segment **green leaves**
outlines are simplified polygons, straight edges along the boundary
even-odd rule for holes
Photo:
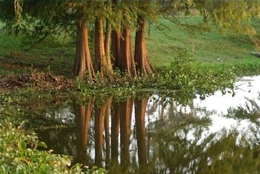
[[[221,2],[212,0],[214,1],[206,1],[206,3],[205,7],[209,14],[207,17],[211,18],[213,22],[217,25],[218,28],[224,35],[229,28],[232,31],[236,33],[244,34],[252,36],[252,35],[256,34],[256,30],[252,27],[250,22],[251,18],[255,15],[255,8],[259,7],[259,3],[251,1],[239,0],[241,1],[221,1]]]
[[[69,166],[71,165],[71,159],[69,157],[65,156],[62,158],[61,157],[61,162],[66,165]]]
[[[3,174],[15,173],[19,174],[34,173],[51,173],[55,174],[64,173],[66,174],[71,173],[82,173],[79,165],[72,166],[70,170],[67,166],[71,166],[71,158],[68,156],[62,156],[50,153],[52,151],[41,151],[37,150],[37,147],[42,147],[47,148],[47,145],[43,142],[39,142],[37,137],[33,134],[27,134],[21,128],[17,128],[11,123],[7,121],[1,122],[0,129],[1,133],[0,140],[0,173]],[[98,169],[98,171],[106,171],[104,170]],[[99,172],[100,174],[103,172]]]
[[[107,171],[106,170],[102,168],[98,168],[97,166],[93,166],[90,170],[88,170],[87,174],[105,174],[109,172]]]
[[[46,143],[41,141],[41,142],[38,143],[39,148],[40,147],[44,147],[43,148],[47,149],[47,147]]]
[[[24,142],[26,141],[19,141],[18,144],[18,149],[21,151],[26,150],[27,146],[28,145]]]

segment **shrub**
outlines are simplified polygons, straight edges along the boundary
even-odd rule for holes
[[[5,121],[0,124],[1,135],[0,138],[0,174],[11,174],[15,173],[19,174],[32,173],[42,174],[51,173],[55,174],[78,173],[97,173],[101,174],[107,172],[103,169],[91,169],[85,172],[82,171],[79,164],[71,166],[71,160],[69,156],[66,156],[54,154],[49,151],[39,150],[36,148],[41,147],[45,148],[47,147],[45,143],[38,140],[37,136],[33,133],[27,133],[22,129],[22,125],[16,128],[12,123],[8,123]]]

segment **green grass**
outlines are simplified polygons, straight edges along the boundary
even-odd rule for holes
[[[197,32],[192,34],[185,30],[178,29],[178,26],[171,22],[164,19],[156,24],[161,27],[156,27],[155,24],[150,25],[150,35],[147,36],[147,42],[150,60],[155,67],[159,67],[170,64],[173,60],[178,50],[186,50],[192,54],[198,64],[202,63],[209,64],[217,64],[238,65],[241,69],[241,66],[248,67],[253,66],[260,67],[260,60],[249,53],[252,51],[260,51],[260,48],[255,46],[251,40],[245,36],[237,36],[229,33],[225,36],[221,35],[213,26],[211,32],[205,32],[201,34]],[[62,40],[48,42],[48,41],[30,46],[24,44],[21,36],[8,35],[1,29],[0,38],[0,61],[1,65],[0,72],[2,74],[10,74],[25,73],[33,70],[48,71],[57,75],[64,75],[71,78],[75,48],[75,44],[62,42]],[[201,22],[201,17],[180,17],[182,23],[195,24]],[[258,31],[258,36],[260,41],[260,24],[259,19],[254,19],[253,23]],[[0,29],[4,25],[0,22]]]
[[[247,61],[251,61],[259,64],[259,59],[251,55],[251,51],[260,51],[260,48],[255,45],[248,36],[235,35],[231,33],[226,33],[226,36],[218,32],[216,28],[212,27],[211,32],[205,32],[201,34],[200,33],[192,34],[187,31],[179,29],[176,25],[169,21],[163,20],[162,19],[161,23],[167,27],[163,31],[151,25],[151,33],[149,38],[148,36],[148,42],[149,54],[152,62],[157,66],[167,65],[172,59],[178,49],[185,49],[193,55],[197,62],[212,63],[220,62],[225,63]],[[181,21],[188,24],[193,23],[198,23],[202,21],[201,17],[182,17]],[[253,23],[260,34],[260,24],[259,19],[254,19]]]
[[[1,65],[0,74],[10,74],[25,73],[29,71],[35,70],[44,71],[48,71],[57,75],[61,75],[70,76],[72,71],[74,58],[74,53],[75,47],[70,43],[62,43],[57,41],[53,42],[47,41],[42,43],[29,46],[24,44],[22,41],[23,37],[19,36],[9,35],[10,34],[1,33],[0,36],[1,43],[0,48],[0,61]]]

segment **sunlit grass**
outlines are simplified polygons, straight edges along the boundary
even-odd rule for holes
[[[255,61],[257,58],[251,55],[251,51],[259,51],[260,48],[255,45],[249,37],[240,35],[236,35],[231,33],[226,33],[226,35],[220,34],[214,26],[210,32],[196,33],[188,33],[187,31],[181,30],[175,24],[165,20],[162,20],[161,23],[165,26],[163,30],[151,26],[151,31],[150,38],[148,35],[148,42],[149,56],[151,60],[156,66],[167,65],[171,60],[171,59],[178,49],[184,49],[192,53],[197,62],[206,62],[213,63],[221,61],[223,63],[235,62],[246,61]],[[199,17],[182,17],[181,21],[185,23],[195,23],[201,22],[202,19]],[[257,20],[253,20],[253,23],[256,29],[260,32],[260,28],[259,19]]]

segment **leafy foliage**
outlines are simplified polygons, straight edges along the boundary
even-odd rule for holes
[[[47,148],[47,146],[44,142],[40,142],[35,134],[26,132],[22,129],[23,123],[18,127],[6,120],[0,123],[1,136],[0,137],[0,173],[4,174],[15,173],[23,174],[24,173],[56,173],[54,174],[63,173],[84,173],[81,169],[79,164],[71,166],[71,159],[69,156],[65,156],[54,154],[50,151],[38,150],[39,147],[43,148]],[[94,168],[87,171],[87,174],[95,173],[102,174],[107,172],[103,169]]]
[[[67,157],[63,157],[56,155],[50,153],[52,152],[41,151],[37,150],[37,147],[42,147],[46,148],[46,144],[38,141],[37,137],[33,134],[25,135],[21,128],[16,129],[11,123],[4,123],[4,126],[2,122],[1,129],[1,140],[0,138],[1,143],[0,147],[1,151],[1,159],[0,166],[1,164],[0,172],[3,173],[50,173],[48,172],[55,173],[69,173],[69,170],[67,169],[67,165],[70,165],[70,159]],[[76,169],[79,171],[79,168]]]
[[[259,125],[260,124],[259,120],[260,116],[260,103],[259,105],[260,97],[260,92],[259,95],[257,99],[256,100],[248,99],[244,107],[242,106],[237,107],[239,108],[230,108],[227,115],[225,116],[228,117],[242,119],[251,119],[249,120]]]
[[[250,20],[253,16],[257,16],[259,5],[259,1],[249,1],[245,0],[233,1],[220,1],[222,2],[211,0],[213,1],[206,1],[205,6],[206,10],[211,14],[207,16],[207,17],[212,19],[215,24],[217,25],[219,30],[224,33],[229,29],[235,32],[236,33],[241,33],[251,35],[257,34],[256,33],[255,29],[251,26]]]
[[[137,86],[139,88],[153,88],[166,94],[172,96],[174,93],[174,98],[181,103],[186,103],[195,97],[196,94],[200,94],[201,98],[205,98],[207,95],[211,95],[217,90],[221,90],[223,93],[228,92],[232,92],[233,86],[234,81],[235,83],[235,75],[232,68],[228,68],[221,65],[212,67],[200,65],[193,65],[195,64],[191,54],[184,50],[178,51],[178,55],[173,58],[173,62],[169,66],[160,68],[156,74],[147,78],[141,78],[134,81],[134,86]]]
[[[157,165],[160,171],[170,171],[170,173],[221,173],[224,171],[229,174],[236,173],[256,173],[260,170],[259,155],[259,144],[252,145],[247,136],[242,134],[235,128],[228,130],[224,129],[217,132],[205,136],[205,125],[209,123],[209,120],[200,119],[195,117],[180,117],[179,119],[175,117],[170,117],[165,120],[159,120],[150,125],[150,126],[154,128],[152,133],[153,141],[153,153],[158,155],[156,159]],[[253,130],[256,138],[259,130]],[[194,139],[190,139],[190,135],[191,131],[194,135]]]

